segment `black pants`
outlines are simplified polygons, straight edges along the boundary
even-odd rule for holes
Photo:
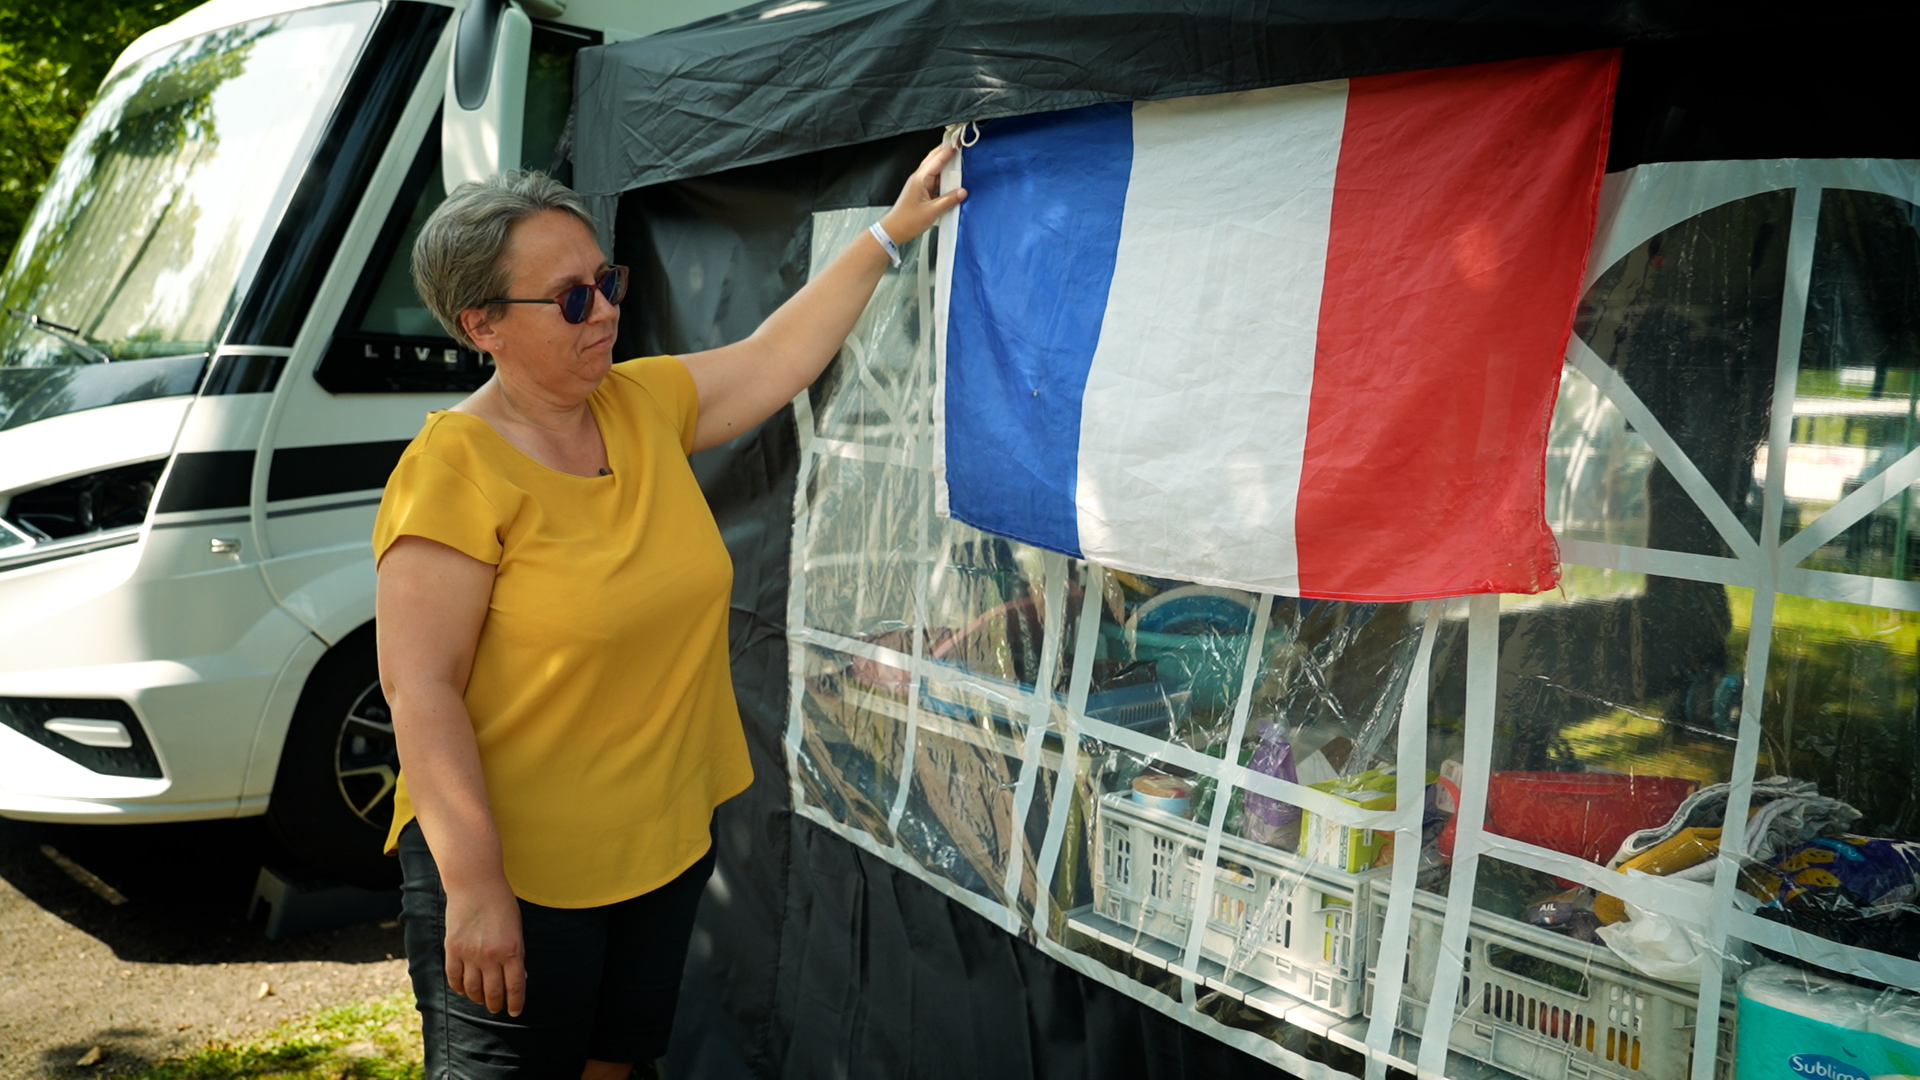
[[[403,917],[410,974],[422,1018],[426,1080],[578,1080],[586,1060],[645,1063],[665,1055],[697,904],[713,868],[713,850],[676,879],[649,893],[618,903],[587,909],[560,909],[519,901],[528,981],[523,1014],[491,1013],[447,985],[444,946],[446,897],[435,862],[417,822],[405,826],[398,843],[403,872]]]

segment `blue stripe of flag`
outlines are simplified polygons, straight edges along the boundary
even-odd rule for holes
[[[1117,103],[994,121],[984,126],[981,141],[966,151],[963,180],[970,197],[962,206],[949,305],[946,381],[946,465],[951,515],[978,528],[1077,556],[1081,554],[1075,501],[1082,401],[1109,296],[1133,156],[1132,105]]]

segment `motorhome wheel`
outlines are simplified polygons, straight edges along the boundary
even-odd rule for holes
[[[346,882],[371,887],[390,887],[398,883],[398,861],[382,854],[382,845],[393,815],[393,793],[398,766],[391,719],[379,682],[373,630],[370,624],[346,638],[317,664],[304,689],[285,742],[267,815],[270,828],[293,852],[317,870]]]

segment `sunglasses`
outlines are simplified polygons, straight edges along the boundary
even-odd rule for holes
[[[553,304],[558,306],[564,319],[570,324],[580,324],[586,320],[593,308],[592,298],[596,290],[612,304],[618,305],[626,293],[628,281],[628,267],[612,266],[591,284],[579,284],[571,287],[556,298],[525,299],[515,298],[496,298],[485,300],[483,304]]]

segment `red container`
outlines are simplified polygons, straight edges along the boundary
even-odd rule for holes
[[[1487,807],[1487,829],[1502,836],[1570,854],[1604,866],[1630,833],[1664,824],[1698,785],[1694,780],[1674,777],[1594,773],[1496,772],[1490,776]],[[1456,823],[1450,821],[1440,836],[1441,852],[1451,858]]]

